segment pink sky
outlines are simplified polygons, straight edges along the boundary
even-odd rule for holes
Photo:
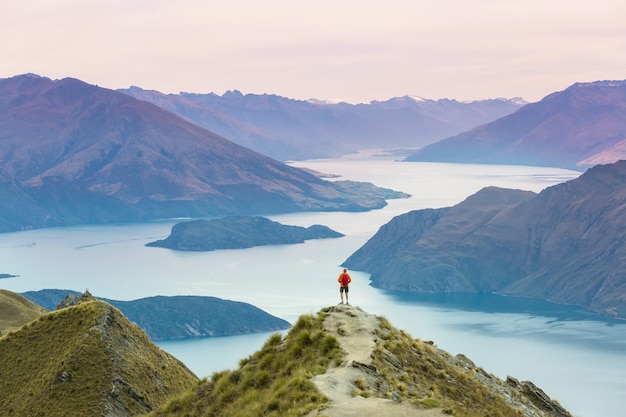
[[[626,2],[622,0],[473,0],[378,0],[289,0],[179,0],[1,0],[0,5],[0,79],[29,72],[52,78],[74,77],[107,88],[125,88],[134,85],[167,93],[190,92],[219,94],[236,88],[244,93],[272,93],[298,99],[313,98],[365,102],[406,95],[463,100],[522,97],[532,102],[577,82],[626,79]]]

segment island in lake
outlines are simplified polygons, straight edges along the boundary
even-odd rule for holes
[[[0,273],[0,279],[10,278],[14,278],[19,276],[20,275],[15,275],[4,273]]]
[[[83,294],[77,291],[60,289],[43,289],[43,290],[23,292],[21,296],[49,311],[70,307],[84,301],[101,300],[119,309],[130,321],[135,323],[154,341],[160,340],[208,337],[228,336],[286,330],[292,325],[285,320],[272,315],[256,306],[246,303],[206,296],[183,295],[179,296],[156,296],[127,301],[116,300],[94,297],[87,291]],[[3,329],[2,301],[0,297],[0,333]],[[38,315],[44,314],[38,311]]]
[[[285,225],[275,222],[263,217],[233,216],[220,219],[188,221],[175,224],[172,228],[170,236],[165,239],[145,244],[150,247],[160,247],[184,251],[211,251],[221,249],[240,249],[268,245],[304,243],[304,241],[312,239],[333,238],[343,237],[344,235],[325,226],[315,225],[308,227]]]

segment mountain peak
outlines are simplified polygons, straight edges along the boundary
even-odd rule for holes
[[[325,181],[303,170],[289,166],[237,144],[156,105],[120,92],[95,86],[73,78],[53,82],[42,78],[17,77],[0,81],[0,139],[2,143],[0,150],[0,231],[84,223],[126,222],[166,217],[199,217],[232,214],[269,214],[307,210],[366,210],[383,207],[391,194],[372,185]],[[28,208],[18,202],[20,198]]]
[[[236,90],[229,90],[225,92],[222,96],[224,98],[240,98],[244,96],[242,92],[241,91],[234,89]]]
[[[407,161],[443,162],[544,166],[581,170],[598,163],[610,163],[626,157],[626,81],[598,81],[587,83],[576,83],[563,91],[552,93],[540,101],[523,106],[513,113],[460,134],[423,147],[408,157]]]
[[[586,82],[579,82],[575,83],[568,88],[578,88],[601,87],[620,87],[626,85],[626,80],[598,80],[600,81]]]

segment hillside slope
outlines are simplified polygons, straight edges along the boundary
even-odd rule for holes
[[[343,266],[371,273],[372,285],[382,288],[414,292],[496,292],[513,295],[540,298],[559,303],[580,305],[599,313],[625,318],[626,313],[626,243],[622,232],[626,228],[626,160],[612,164],[595,166],[576,179],[547,188],[538,194],[524,191],[487,187],[453,207],[435,210],[419,210],[398,216],[382,227],[368,242],[345,261]]]
[[[239,369],[217,373],[209,380],[204,381],[192,392],[173,400],[150,416],[154,417],[198,415],[215,416],[298,416],[359,417],[367,415],[428,417],[451,415],[462,417],[485,415],[496,417],[572,417],[569,413],[532,383],[510,377],[503,381],[479,368],[463,355],[453,356],[429,343],[414,338],[390,325],[389,321],[348,305],[325,308],[315,316],[302,316],[284,339],[277,335],[270,338],[262,349],[239,363]]]
[[[19,329],[0,338],[0,393],[0,409],[5,416],[44,416],[49,417],[86,416],[121,417],[139,415],[156,408],[171,396],[180,394],[197,384],[197,377],[176,359],[154,345],[140,329],[128,321],[117,309],[102,301],[88,301],[75,306],[47,314]]]
[[[362,211],[383,207],[387,198],[399,197],[403,195],[368,184],[345,181],[327,182],[301,169],[294,168],[241,146],[156,106],[121,93],[68,78],[56,81],[31,75],[0,79],[0,224],[0,232],[42,227],[94,223],[128,222],[169,217],[207,217],[240,214],[261,214],[300,211]]]
[[[0,336],[8,331],[14,330],[34,320],[43,314],[48,313],[46,309],[19,294],[6,290],[0,289]]]
[[[594,165],[612,163],[626,158],[626,81],[600,81],[589,83],[577,83],[563,91],[550,94],[539,102],[526,105],[511,114],[453,137],[428,145],[406,158],[409,161],[449,162],[547,166],[583,170]]]

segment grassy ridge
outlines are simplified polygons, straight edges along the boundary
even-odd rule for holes
[[[147,412],[161,404],[170,396],[192,388],[198,379],[175,358],[156,347],[138,327],[128,321],[117,309],[102,301],[89,301],[77,306],[49,313],[0,339],[0,393],[0,408],[6,416],[43,416],[50,417],[116,415],[135,415]]]
[[[325,333],[322,327],[325,314],[321,313],[316,317],[308,315],[302,316],[284,339],[278,334],[271,336],[260,351],[241,361],[238,370],[215,373],[210,380],[203,380],[195,390],[180,398],[171,401],[160,411],[150,414],[151,417],[182,416],[190,417],[201,416],[251,416],[255,415],[283,417],[301,416],[324,405],[327,401],[310,380],[314,375],[324,373],[331,362],[341,360],[342,353],[336,338]]]
[[[505,399],[475,377],[477,370],[466,366],[454,357],[430,344],[412,338],[404,332],[394,329],[387,320],[381,318],[377,344],[373,357],[373,364],[382,371],[382,378],[376,385],[381,396],[401,401],[409,401],[425,407],[440,406],[448,413],[460,417],[470,417],[480,415],[495,417],[523,416],[520,410],[506,402]],[[395,366],[402,363],[401,367]]]

